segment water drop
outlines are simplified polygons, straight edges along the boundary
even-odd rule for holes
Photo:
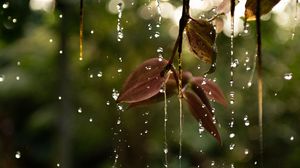
[[[59,54],[63,54],[63,51],[61,50],[60,49]]]
[[[4,75],[0,75],[0,82],[3,82],[5,80],[5,76]]]
[[[21,157],[21,152],[19,151],[17,151],[15,155],[15,157],[16,159],[20,159]]]
[[[53,41],[53,39],[49,39],[49,42],[52,43]]]
[[[89,122],[93,122],[93,118],[89,118]]]
[[[60,167],[60,164],[58,163],[55,165],[58,167]]]
[[[17,21],[17,19],[15,18],[11,20],[13,21],[11,22],[16,23]]]
[[[250,80],[247,84],[248,88],[252,86],[252,82]]]
[[[123,38],[123,28],[121,24],[122,13],[122,9],[123,3],[121,2],[120,1],[117,5],[118,14],[117,27],[117,41],[120,42]]]
[[[97,75],[97,77],[101,78],[102,76],[102,72],[100,70]]]
[[[229,138],[234,138],[235,136],[234,132],[233,134],[232,132],[229,136]]]
[[[290,141],[293,141],[294,140],[294,136],[291,136],[290,139]]]
[[[57,98],[60,100],[63,98],[60,96]]]
[[[18,76],[16,76],[16,80],[20,80],[20,77]]]
[[[155,32],[154,37],[157,38],[161,35],[160,34],[159,32]]]
[[[2,7],[4,8],[2,9],[7,9],[9,6],[9,2],[4,2],[6,3],[3,3]]]
[[[89,77],[90,78],[92,79],[93,78],[93,74],[90,74]]]
[[[229,147],[230,150],[233,150],[235,146],[235,144],[230,144]]]
[[[109,106],[110,104],[109,100],[108,102],[107,100],[106,105]]]
[[[168,149],[166,147],[164,150],[165,155],[166,154],[168,153]]]
[[[284,75],[284,79],[287,80],[291,80],[293,76],[292,77],[292,73],[285,73]]]
[[[162,53],[163,52],[163,48],[162,47],[158,47],[157,49],[157,53]]]
[[[90,33],[93,34],[94,34],[94,30],[91,30]]]
[[[63,18],[63,15],[61,14],[60,13],[59,18]]]
[[[121,122],[121,120],[118,120],[117,123],[118,126]]]
[[[117,90],[113,88],[112,92],[112,96],[114,100],[118,100],[117,99],[119,95],[118,91]]]
[[[247,149],[245,149],[244,154],[247,155],[249,154],[249,150]]]
[[[82,108],[80,106],[77,111],[78,113],[82,113]]]
[[[215,161],[212,161],[211,164],[211,166],[214,166],[215,165]]]
[[[117,70],[118,73],[121,73],[122,71],[121,67],[120,69]]]

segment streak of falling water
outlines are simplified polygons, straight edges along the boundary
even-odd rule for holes
[[[295,0],[295,4],[296,2],[295,7],[295,12],[294,19],[293,23],[294,21],[294,26],[293,27],[291,39],[293,40],[295,35],[295,30],[297,25],[298,15],[297,17],[298,13],[298,6],[299,0]]]
[[[167,104],[167,96],[166,83],[164,83],[164,89],[163,87],[164,97],[164,160],[165,158],[164,162],[165,160],[164,167],[168,168],[166,167],[168,167],[168,150],[167,135],[167,123],[168,119]]]
[[[121,42],[121,41],[123,38],[123,28],[121,24],[122,14],[123,3],[121,2],[120,1],[117,5],[118,16],[117,23],[117,41],[120,42]]]
[[[156,0],[156,3],[158,15],[159,19],[158,17],[158,22],[156,26],[156,27],[160,27],[161,21],[161,17],[162,19],[161,13],[160,0]]]
[[[179,97],[179,101],[180,115],[180,126],[179,130],[180,128],[179,133],[179,157],[178,155],[179,163],[179,168],[181,168],[182,156],[182,141],[183,125],[183,119],[182,104],[182,99],[183,98]],[[181,91],[181,88],[180,89]]]

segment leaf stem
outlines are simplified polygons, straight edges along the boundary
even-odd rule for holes
[[[261,5],[260,0],[256,0],[256,24],[257,42],[257,67],[258,85],[258,101],[259,119],[259,131],[260,155],[260,167],[262,168],[263,166],[263,83],[262,68],[262,64],[261,41],[261,30],[260,11]]]

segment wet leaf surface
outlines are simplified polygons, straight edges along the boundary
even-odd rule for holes
[[[256,0],[247,0],[245,7],[245,18],[247,21],[251,21],[256,19]],[[260,13],[262,15],[266,14],[272,10],[272,8],[281,0],[260,0],[260,5],[261,3],[260,10],[261,8]]]
[[[214,47],[215,40],[216,36],[216,33],[214,28],[212,24],[205,20],[199,20],[191,19],[188,23],[186,27],[186,32],[191,50],[196,56],[196,57],[205,62],[214,65],[216,60],[216,53]]]
[[[206,79],[202,77],[193,77],[192,82],[191,80],[192,86],[193,91],[195,89],[193,88],[201,87],[204,91],[209,99],[212,99],[226,107],[227,106],[227,102],[224,95],[222,91],[213,81]]]
[[[212,135],[216,138],[216,139],[221,145],[221,139],[217,129],[214,123],[213,122],[213,116],[209,111],[208,109],[202,101],[200,97],[193,93],[188,91],[187,91],[185,92],[184,93],[184,97],[188,104],[190,110],[193,115],[197,120],[197,121],[201,122],[202,126]]]
[[[118,102],[133,103],[139,102],[148,99],[157,94],[158,94],[164,83],[168,77],[169,73],[162,77],[160,74],[164,69],[164,68],[167,64],[167,60],[157,58],[153,58],[146,61],[136,68],[129,76],[125,82],[125,83],[121,92],[120,95],[117,100]]]

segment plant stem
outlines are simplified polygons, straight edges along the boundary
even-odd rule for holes
[[[260,12],[260,6],[261,8],[260,0],[256,0],[256,24],[257,42],[257,66],[258,84],[258,101],[259,119],[259,135],[260,151],[260,167],[263,167],[263,83],[262,68],[262,64],[261,43],[261,31]]]
[[[80,56],[79,60],[82,60],[83,58],[83,0],[80,0]]]

